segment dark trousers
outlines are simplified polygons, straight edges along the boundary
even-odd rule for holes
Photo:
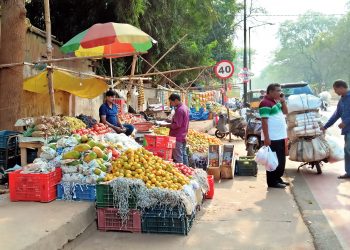
[[[285,151],[285,139],[281,139],[283,140],[271,140],[271,144],[270,147],[273,152],[276,152],[279,164],[275,171],[266,171],[267,179],[267,185],[269,186],[273,186],[277,184],[282,182],[282,177],[284,173],[285,169],[286,158]]]

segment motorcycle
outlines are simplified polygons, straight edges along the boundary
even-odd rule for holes
[[[254,113],[254,115],[248,120],[246,130],[245,139],[247,154],[247,156],[254,156],[257,151],[259,150],[262,145],[261,137],[262,123],[258,113]]]
[[[243,141],[245,134],[245,130],[246,122],[243,117],[239,117],[231,119],[229,123],[228,120],[227,114],[221,114],[220,113],[218,122],[217,129],[215,132],[215,136],[220,139],[224,138],[226,136],[230,133],[235,136],[241,138]],[[229,124],[229,126],[228,127],[225,125]]]

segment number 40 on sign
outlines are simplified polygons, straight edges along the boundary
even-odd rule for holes
[[[234,64],[230,61],[226,60],[222,60],[215,65],[214,70],[214,71],[218,78],[222,79],[226,79],[231,78],[234,72]]]

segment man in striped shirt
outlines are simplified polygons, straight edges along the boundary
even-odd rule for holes
[[[261,138],[265,146],[269,146],[273,152],[276,152],[277,158],[279,163],[275,171],[266,171],[267,179],[267,183],[268,187],[279,188],[285,188],[289,183],[283,181],[282,177],[284,173],[286,160],[285,149],[285,140],[287,137],[287,128],[284,114],[287,114],[288,112],[287,106],[285,102],[285,98],[281,91],[281,86],[278,84],[270,84],[267,88],[266,95],[260,103],[259,107],[259,111],[262,121],[262,131]]]

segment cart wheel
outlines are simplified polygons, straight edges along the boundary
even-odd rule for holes
[[[222,133],[218,130],[215,131],[215,136],[220,139],[224,138],[226,135],[226,133]]]
[[[316,162],[318,163],[315,163],[316,169],[317,170],[317,174],[322,174],[322,171],[320,162]]]

